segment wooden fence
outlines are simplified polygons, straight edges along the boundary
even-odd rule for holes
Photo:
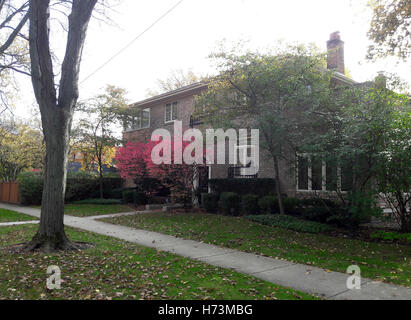
[[[18,204],[20,203],[19,194],[19,186],[17,182],[12,182],[8,183],[0,183],[0,202],[12,203],[13,204]]]

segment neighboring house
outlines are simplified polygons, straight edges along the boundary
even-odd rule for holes
[[[174,122],[176,120],[182,121],[184,131],[192,127],[192,117],[194,110],[195,96],[199,95],[207,89],[207,85],[203,83],[196,83],[176,90],[159,95],[130,105],[131,108],[137,108],[140,114],[134,119],[133,123],[128,124],[123,134],[124,141],[132,141],[145,142],[149,141],[154,130],[162,128],[167,129],[173,136]],[[126,187],[130,187],[134,186],[133,181],[126,181]]]
[[[140,109],[140,114],[133,123],[128,125],[123,135],[124,141],[148,141],[153,131],[160,128],[165,128],[172,133],[174,120],[183,121],[183,131],[200,124],[193,119],[195,96],[199,95],[207,89],[207,84],[201,83],[196,83],[191,85],[144,100],[131,105],[129,107]],[[283,164],[280,169],[282,180],[282,190],[289,196],[297,196],[301,197],[308,196],[313,192],[324,192],[333,191],[337,187],[343,191],[350,188],[349,172],[345,173],[343,169],[329,166],[321,161],[308,161],[303,155],[297,160],[298,168],[290,171],[287,165]],[[219,178],[274,178],[274,172],[271,158],[260,150],[260,167],[258,173],[250,176],[250,171],[240,166],[220,165],[213,165],[208,167],[208,175],[210,179]],[[328,52],[328,69],[335,70],[333,82],[354,85],[358,83],[345,76],[344,49],[344,43],[340,38],[339,32],[334,32],[327,43]],[[340,177],[337,186],[328,183],[328,177],[337,175]],[[244,147],[248,142],[240,143],[239,148]],[[132,181],[127,181],[127,186],[133,186]]]

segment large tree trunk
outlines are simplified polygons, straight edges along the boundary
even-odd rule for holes
[[[52,118],[45,116],[43,119],[43,126],[49,131],[55,133],[52,135],[45,135],[46,147],[46,161],[42,202],[40,225],[38,232],[30,244],[28,249],[42,249],[47,252],[75,248],[69,241],[64,232],[64,203],[66,183],[68,155],[69,136],[72,114],[67,114],[53,106],[49,107],[42,106],[43,108],[55,110],[56,115]],[[55,120],[51,123],[46,120]]]
[[[401,232],[406,233],[408,233],[411,222],[409,220],[408,215],[406,202],[402,193],[403,192],[397,192],[396,194],[396,198],[398,210],[400,217],[400,228]]]
[[[99,167],[99,181],[100,197],[102,199],[104,199],[104,183],[103,168],[102,164],[100,162]]]
[[[285,213],[282,196],[280,180],[279,165],[279,161],[277,156],[273,156],[274,165],[275,177],[275,184],[276,192],[278,199],[279,207],[281,216],[282,215],[286,214]]]
[[[54,75],[49,35],[49,15],[50,0],[30,0],[30,28],[29,32],[31,65],[32,69],[32,82],[35,95],[40,108],[42,122],[46,145],[46,165],[40,224],[38,232],[29,245],[28,249],[40,248],[46,251],[63,250],[74,248],[66,236],[64,230],[64,203],[67,169],[70,130],[74,110],[78,97],[78,83],[80,64],[88,23],[97,0],[73,0],[71,13],[69,17],[69,24],[66,51],[61,70],[61,76],[58,94],[54,80]]]

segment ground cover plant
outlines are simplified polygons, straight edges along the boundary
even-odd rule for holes
[[[333,228],[325,224],[300,219],[292,216],[282,215],[259,215],[257,216],[248,216],[247,218],[252,221],[265,225],[269,226],[285,228],[285,229],[309,233],[321,233],[331,231],[333,230]]]

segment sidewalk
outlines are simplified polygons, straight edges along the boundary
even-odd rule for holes
[[[190,240],[186,240],[145,230],[138,230],[127,227],[105,223],[95,220],[102,217],[95,217],[81,218],[69,216],[65,216],[65,225],[99,234],[113,237],[140,245],[165,251],[207,263],[216,266],[234,270],[238,272],[246,274],[280,285],[316,295],[327,299],[340,300],[357,300],[361,299],[372,300],[392,299],[411,300],[411,289],[405,287],[388,284],[363,278],[361,290],[348,290],[346,284],[349,275],[336,272],[328,272],[324,269],[289,262],[211,245]],[[11,210],[39,218],[41,213],[39,209],[0,204],[0,208]],[[125,213],[129,215],[138,213]]]
[[[0,227],[15,226],[22,225],[33,224],[37,224],[40,222],[37,220],[35,221],[26,221],[12,222],[0,223]]]

